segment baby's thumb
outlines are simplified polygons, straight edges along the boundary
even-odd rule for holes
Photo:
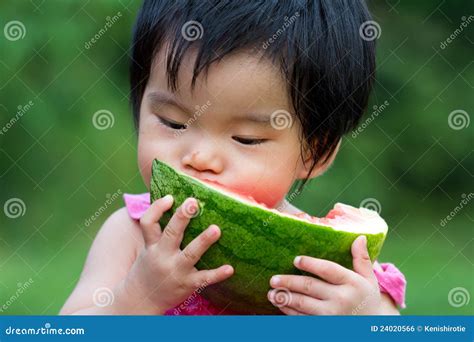
[[[371,280],[376,279],[373,270],[373,266],[367,250],[367,239],[365,235],[361,235],[353,242],[351,250],[353,258],[353,267],[354,271],[362,276],[367,279]]]

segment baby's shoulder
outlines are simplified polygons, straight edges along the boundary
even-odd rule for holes
[[[138,223],[133,219],[130,217],[127,209],[124,205],[124,207],[118,209],[110,215],[107,219],[104,224],[113,224],[125,226],[127,225],[130,226],[134,226],[139,227]]]
[[[144,244],[143,236],[139,225],[137,221],[132,219],[129,215],[126,207],[122,207],[110,215],[106,220],[100,229],[96,237],[97,242],[122,248],[126,245],[137,249],[143,246]]]

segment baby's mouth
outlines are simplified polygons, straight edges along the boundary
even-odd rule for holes
[[[207,184],[211,187],[228,194],[229,195],[233,197],[237,197],[244,201],[253,205],[258,204],[266,208],[270,208],[268,206],[263,203],[258,202],[253,196],[246,193],[244,193],[236,187],[225,185],[217,181],[204,178],[196,178],[200,181]]]
[[[206,183],[212,186],[222,187],[222,188],[231,190],[227,186],[215,180],[213,180],[203,177],[201,177],[193,172],[189,172],[183,171],[182,172],[189,176],[198,180],[204,183]]]
[[[200,177],[199,175],[195,175],[187,172],[187,175],[194,178],[203,183],[204,183],[217,190],[228,194],[233,197],[239,197],[240,199],[252,204],[258,204],[264,206],[265,208],[269,208],[269,206],[256,200],[253,195],[242,191],[243,190],[236,185],[226,185],[216,180],[212,180],[204,177]]]
[[[232,189],[221,183],[217,181],[204,178],[196,178],[203,182],[215,187],[222,188],[229,191],[232,191]]]
[[[209,185],[212,187],[216,188],[219,190],[223,190],[230,193],[235,194],[242,195],[234,187],[227,185],[225,185],[215,180],[213,180],[205,178],[197,177],[193,177],[200,181]]]

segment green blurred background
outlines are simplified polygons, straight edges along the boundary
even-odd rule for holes
[[[112,202],[95,222],[87,226],[85,221],[118,192],[140,193],[145,190],[136,163],[136,139],[128,103],[128,65],[131,28],[140,3],[132,1],[31,1],[0,2],[0,112],[0,220],[0,314],[57,314],[77,281],[91,242],[105,219],[123,204],[120,198]],[[323,215],[338,201],[358,206],[362,202],[379,209],[391,227],[380,261],[395,263],[407,277],[407,307],[401,314],[472,314],[474,285],[473,212],[472,208],[474,157],[472,153],[474,124],[469,122],[474,110],[474,22],[472,1],[413,1],[369,2],[370,8],[382,31],[378,41],[378,78],[369,109],[364,119],[373,118],[359,133],[347,136],[335,163],[329,172],[313,182],[295,201],[296,205],[314,215]],[[94,113],[105,108],[113,114],[113,125],[103,130],[96,129],[92,121]],[[120,11],[120,17],[88,49],[85,45]],[[13,20],[21,22],[18,36],[9,26]],[[441,221],[449,215],[453,216],[444,225]],[[454,39],[442,46],[451,35]]]

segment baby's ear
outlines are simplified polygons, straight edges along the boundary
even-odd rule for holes
[[[298,174],[298,179],[303,179],[307,177],[311,179],[319,176],[323,174],[332,164],[339,150],[342,139],[340,139],[334,151],[328,159],[323,163],[319,163],[314,167],[309,176],[308,177],[308,173],[312,165],[313,161],[310,151],[309,150],[305,156],[305,160],[301,164],[300,172]]]

